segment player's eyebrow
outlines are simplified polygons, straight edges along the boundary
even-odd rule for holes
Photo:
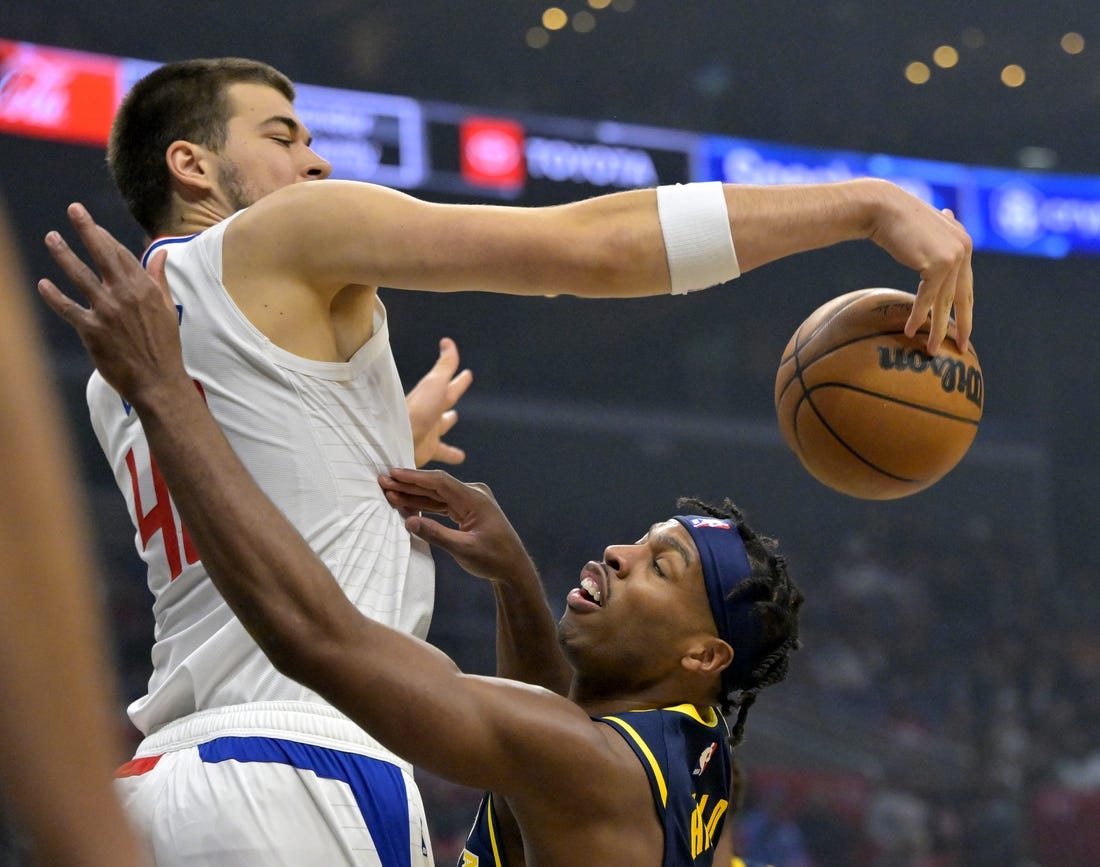
[[[680,554],[686,564],[689,568],[694,561],[694,557],[691,552],[668,528],[658,529],[659,524],[653,524],[647,533],[650,540],[658,545],[671,549]]]

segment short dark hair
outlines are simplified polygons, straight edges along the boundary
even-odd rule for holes
[[[231,108],[227,96],[228,86],[238,83],[254,83],[269,86],[293,101],[295,96],[294,86],[284,74],[263,62],[240,58],[190,59],[164,65],[139,80],[125,97],[113,122],[107,150],[107,160],[113,179],[131,213],[146,232],[153,236],[167,219],[171,199],[169,174],[165,159],[167,148],[175,140],[186,140],[219,151],[225,144]]]
[[[750,575],[731,591],[727,598],[750,604],[753,615],[759,620],[762,636],[751,666],[751,673],[736,690],[721,697],[721,711],[728,717],[737,706],[737,717],[731,729],[730,744],[736,747],[743,739],[747,713],[762,689],[783,680],[788,673],[790,653],[801,646],[799,636],[799,613],[804,600],[803,594],[790,578],[786,558],[779,553],[777,540],[759,534],[745,523],[743,512],[727,498],[720,508],[694,498],[681,498],[676,507],[697,514],[730,520],[735,524],[742,539],[750,565]]]

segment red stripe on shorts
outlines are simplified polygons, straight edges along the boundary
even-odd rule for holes
[[[157,756],[138,758],[131,760],[121,765],[115,772],[115,778],[122,778],[141,775],[148,772],[154,768],[161,758],[158,754]]]

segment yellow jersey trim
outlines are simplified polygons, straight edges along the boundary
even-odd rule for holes
[[[662,807],[667,807],[667,786],[658,762],[650,750],[648,745],[635,729],[623,720],[614,716],[606,716],[601,718],[613,722],[625,731],[639,747],[653,771],[660,795]]]
[[[491,794],[487,800],[487,812],[486,816],[489,830],[490,841],[495,867],[502,867],[502,862],[500,856],[495,833],[495,824],[493,810],[493,802]]]
[[[708,727],[713,728],[718,725],[718,714],[716,710],[713,706],[708,706],[705,715],[700,715],[697,706],[687,703],[662,709],[669,711],[682,713],[692,717],[701,724]]]

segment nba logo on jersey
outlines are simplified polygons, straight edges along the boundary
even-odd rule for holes
[[[696,528],[719,529],[731,529],[730,525],[728,521],[722,519],[714,518],[692,517],[690,520],[691,525]]]
[[[693,776],[701,776],[708,765],[717,747],[717,742],[713,742],[700,754],[696,769],[692,772]]]

